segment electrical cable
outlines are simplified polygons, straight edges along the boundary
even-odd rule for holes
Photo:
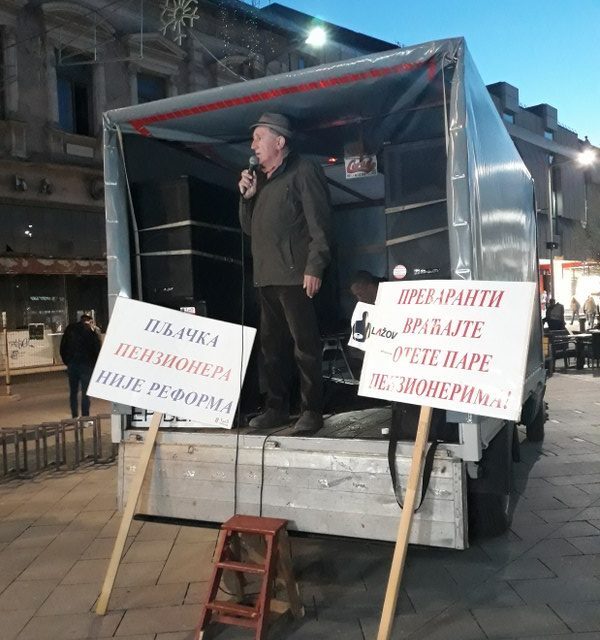
[[[223,587],[219,583],[218,590],[227,595],[236,597],[238,594],[229,591]],[[212,554],[210,555],[214,558],[219,539],[219,535],[216,535],[215,541]],[[254,597],[259,595],[258,591],[257,593],[244,594],[248,597]]]
[[[265,437],[262,444],[261,455],[261,476],[259,494],[259,517],[262,517],[263,507],[264,474],[265,468],[265,456],[266,444],[268,440],[271,436],[274,436],[282,431],[286,430],[288,427],[286,424],[286,426],[276,430],[269,434]]]
[[[239,455],[239,449],[241,418],[241,402],[242,380],[243,365],[244,343],[245,313],[245,251],[244,232],[241,228],[241,259],[242,265],[241,288],[241,308],[242,352],[240,362],[240,401],[238,402],[237,421],[236,447],[234,463],[234,514],[237,514],[237,493],[238,477]],[[269,434],[264,438],[261,449],[261,477],[259,493],[259,517],[262,517],[263,505],[264,479],[265,464],[265,450],[266,444],[270,437],[287,429],[287,425]]]
[[[247,81],[248,79],[239,74],[228,67],[220,60],[202,43],[197,40],[197,44],[211,57],[215,60],[217,64],[221,66],[232,74],[238,78],[243,81]]]
[[[243,383],[244,340],[245,318],[245,259],[244,232],[240,222],[240,232],[241,244],[240,248],[241,258],[241,289],[240,293],[241,297],[241,343],[240,364],[239,393],[238,404],[236,414],[236,443],[234,463],[234,497],[233,514],[237,515],[237,495],[238,475],[239,453],[241,418],[241,398]]]

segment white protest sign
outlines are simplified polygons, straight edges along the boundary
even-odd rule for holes
[[[475,281],[434,281],[393,282],[380,284],[375,306],[360,320],[364,323],[365,355],[359,388],[361,395],[499,418],[519,420],[536,283]]]
[[[88,395],[114,402],[190,419],[205,427],[218,427],[231,428],[256,329],[196,316],[125,298],[119,297],[116,302],[102,347],[88,390]]]

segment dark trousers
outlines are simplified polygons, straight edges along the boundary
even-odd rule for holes
[[[75,418],[79,416],[89,416],[90,408],[90,399],[87,395],[87,391],[93,370],[93,366],[77,363],[72,363],[67,366],[67,370],[69,382],[71,415]],[[79,414],[78,407],[78,393],[81,386],[81,414]]]
[[[301,400],[301,411],[314,411],[322,414],[323,403],[322,380],[322,351],[320,335],[312,300],[307,296],[301,285],[267,286],[258,288],[261,312],[260,336],[267,391],[267,407],[279,410],[287,410],[289,405],[289,393],[291,382],[291,364],[289,356],[289,335],[294,341],[294,359],[299,371]]]

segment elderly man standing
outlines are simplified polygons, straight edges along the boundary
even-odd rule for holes
[[[252,126],[253,132],[252,148],[258,161],[259,171],[244,170],[239,181],[241,197],[240,220],[243,231],[250,235],[254,268],[254,283],[258,290],[261,312],[260,336],[267,388],[266,410],[249,422],[253,428],[275,428],[289,423],[289,367],[286,361],[288,335],[293,337],[295,361],[300,374],[301,414],[293,429],[296,434],[315,433],[322,425],[322,394],[321,341],[312,299],[320,289],[324,271],[330,261],[330,205],[328,188],[324,174],[319,165],[294,153],[290,148],[293,131],[289,119],[282,114],[266,113]]]

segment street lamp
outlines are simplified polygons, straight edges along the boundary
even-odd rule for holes
[[[576,160],[580,166],[588,167],[594,164],[597,158],[597,155],[594,149],[589,147],[580,152]]]
[[[583,150],[564,160],[556,162],[554,155],[549,154],[548,159],[547,177],[548,189],[548,229],[546,247],[549,252],[550,268],[550,297],[555,298],[554,256],[554,250],[558,249],[558,244],[555,240],[555,216],[556,216],[554,199],[553,178],[553,169],[555,166],[575,163],[581,167],[589,167],[595,163],[597,159],[597,153],[586,140]],[[586,219],[587,224],[587,193],[585,193],[585,203],[584,203]],[[587,186],[584,182],[584,187],[587,191]]]
[[[298,30],[298,34],[294,37],[288,40],[286,45],[277,51],[273,50],[271,59],[266,64],[269,68],[271,73],[276,73],[281,72],[286,56],[287,58],[287,70],[292,71],[292,61],[293,55],[298,57],[298,68],[304,68],[306,63],[302,60],[303,54],[308,53],[311,57],[315,54],[316,50],[322,49],[326,46],[328,39],[328,33],[323,27],[318,25],[306,30]],[[277,64],[273,68],[273,63]]]
[[[306,39],[305,40],[305,44],[315,47],[319,48],[325,45],[327,41],[327,32],[323,27],[319,26],[315,26],[310,30]]]

